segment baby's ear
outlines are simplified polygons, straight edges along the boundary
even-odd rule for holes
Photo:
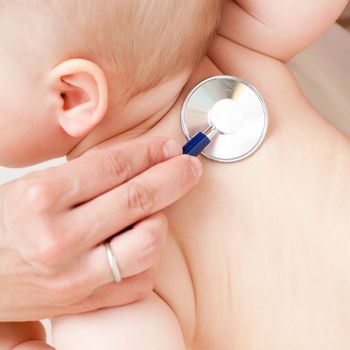
[[[49,75],[49,82],[53,99],[52,99],[58,122],[66,133],[74,137],[82,137],[88,134],[102,119],[106,112],[108,99],[108,90],[105,75],[99,66],[92,62],[84,59],[70,59],[53,68]]]

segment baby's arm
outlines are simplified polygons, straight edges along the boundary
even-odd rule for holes
[[[139,302],[116,308],[112,308],[100,310],[84,314],[61,317],[57,319],[53,320],[53,334],[55,347],[59,350],[75,350],[86,349],[90,350],[113,349],[171,350],[184,350],[185,346],[182,333],[178,322],[174,314],[167,304],[157,295],[157,294],[152,293],[148,298]]]
[[[301,1],[289,0],[226,0],[223,13],[223,20],[219,33],[225,37],[245,47],[272,57],[277,58],[285,62],[308,46],[322,34],[336,19],[340,14],[349,0],[305,0]]]
[[[40,322],[27,322],[23,323],[0,323],[0,350],[51,350],[54,349],[45,343],[45,330]]]

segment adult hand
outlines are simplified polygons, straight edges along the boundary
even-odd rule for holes
[[[79,158],[61,166],[38,171],[0,187],[0,321],[12,321],[35,320],[65,314],[82,312],[104,307],[122,305],[146,296],[153,288],[153,269],[160,257],[160,251],[167,232],[167,219],[159,211],[182,197],[198,182],[202,170],[198,159],[181,154],[181,147],[173,141],[162,138],[141,138],[113,146],[105,150],[92,150]],[[111,240],[111,247],[118,260],[123,279],[122,283],[115,283],[107,260],[105,248],[101,243],[136,222],[134,226]]]

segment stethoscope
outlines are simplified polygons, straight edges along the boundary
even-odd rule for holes
[[[265,137],[268,125],[268,113],[264,100],[258,91],[251,85],[245,81],[232,76],[223,75],[209,78],[201,82],[193,88],[183,103],[181,114],[181,126],[184,134],[189,141],[183,147],[183,153],[195,156],[201,154],[209,159],[221,162],[233,162],[246,158],[256,151],[262,143]]]

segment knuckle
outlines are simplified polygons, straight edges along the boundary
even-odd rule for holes
[[[119,181],[123,182],[127,180],[130,173],[130,164],[127,157],[125,153],[119,150],[117,151],[110,151],[104,156],[103,161],[103,172],[105,176],[110,177]]]
[[[159,232],[166,233],[168,230],[168,220],[167,216],[163,213],[158,212],[154,217],[155,227]]]
[[[151,230],[144,233],[143,241],[141,247],[139,254],[139,260],[141,265],[149,267],[154,266],[160,259],[161,252],[161,248],[163,244],[163,232],[158,230]]]
[[[21,197],[27,206],[33,211],[40,212],[45,211],[49,209],[54,205],[55,201],[55,190],[54,192],[49,179],[35,174],[30,174],[30,176],[25,176],[20,182]]]
[[[139,212],[147,213],[151,211],[155,204],[155,199],[153,194],[151,190],[140,184],[135,182],[130,182],[128,186],[127,193],[127,206],[129,210]]]
[[[28,261],[32,265],[45,275],[55,275],[59,270],[59,268],[62,262],[62,253],[63,249],[60,248],[59,234],[52,229],[48,229],[41,232],[41,238],[39,244],[30,244],[30,246],[25,254]]]
[[[146,155],[149,164],[154,165],[158,163],[164,157],[163,154],[163,148],[159,146],[164,144],[164,142],[160,143],[161,142],[151,142],[146,149],[147,150]]]

